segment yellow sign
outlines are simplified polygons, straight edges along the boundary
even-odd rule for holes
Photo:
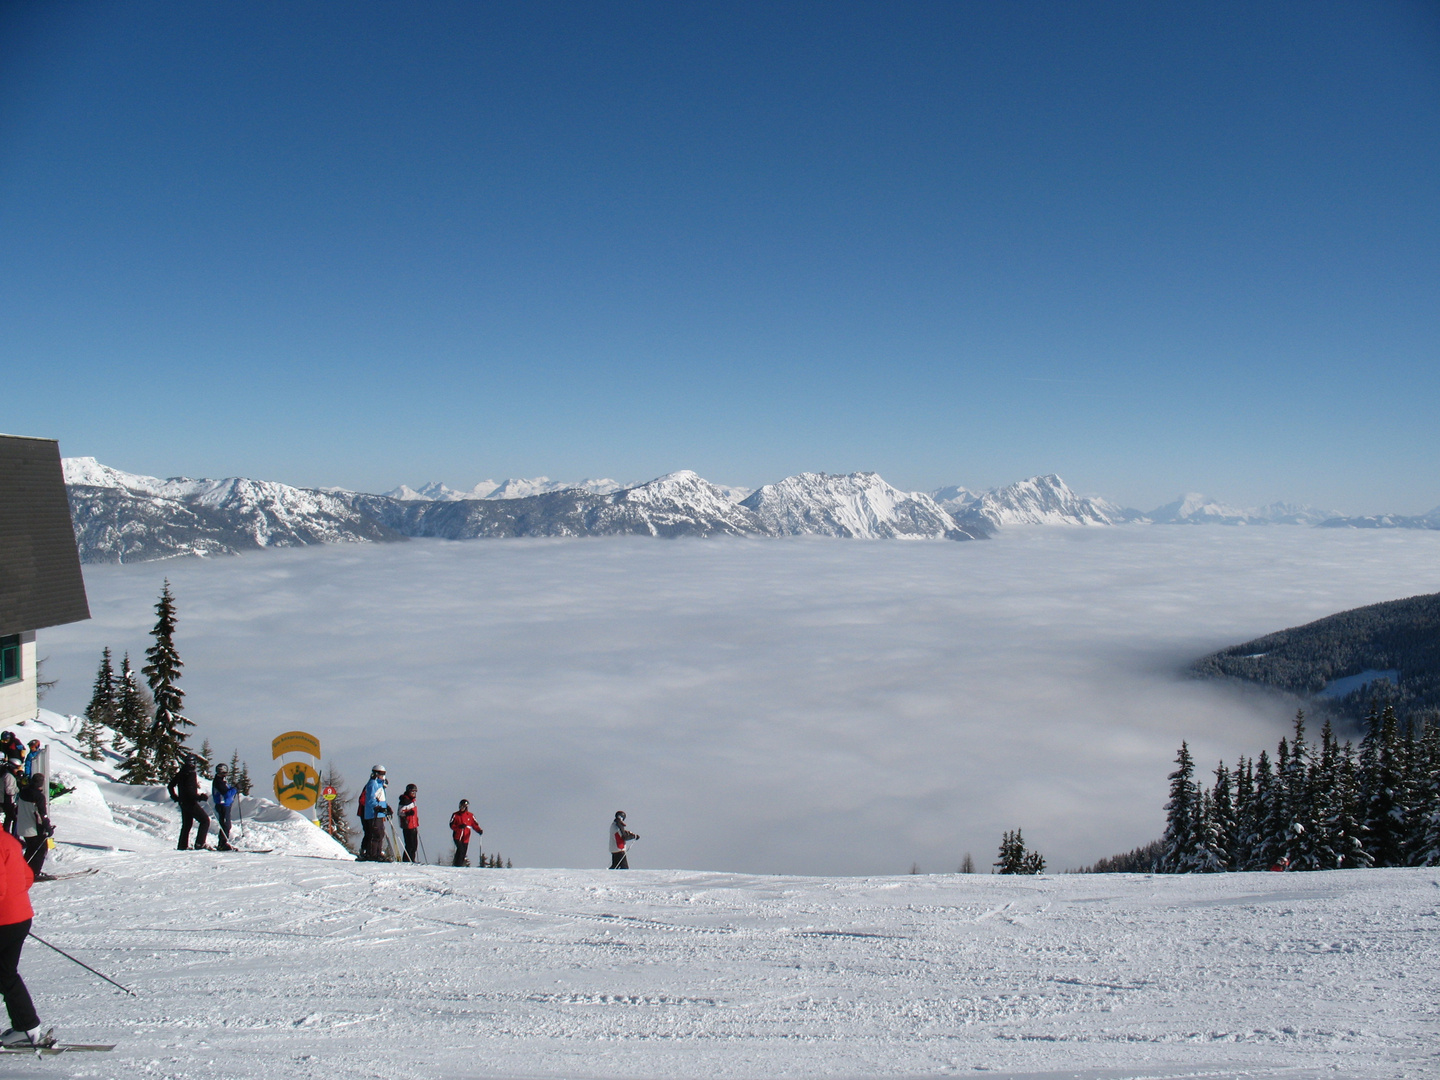
[[[279,767],[274,778],[274,788],[277,800],[283,805],[298,810],[309,809],[315,805],[320,791],[320,781],[318,773],[307,763],[291,762]]]
[[[272,760],[288,753],[295,753],[306,754],[316,759],[320,758],[320,743],[317,737],[301,731],[291,731],[283,734],[272,740]]]

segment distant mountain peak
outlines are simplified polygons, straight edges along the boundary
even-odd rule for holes
[[[753,511],[765,530],[778,535],[814,534],[860,538],[955,538],[962,531],[948,512],[926,493],[903,492],[884,481],[877,473],[867,471],[841,475],[805,472],[759,488],[739,504]]]
[[[1339,516],[1333,512],[1302,505],[1274,502],[1263,508],[1239,508],[1217,501],[1198,493],[1186,493],[1170,503],[1156,509],[1148,515],[1155,523],[1172,524],[1209,524],[1242,525],[1293,524],[1314,525]]]
[[[1140,515],[1103,499],[1077,495],[1057,474],[1043,474],[984,492],[956,514],[960,523],[983,523],[995,528],[1024,524],[1095,526],[1118,524],[1138,520]]]

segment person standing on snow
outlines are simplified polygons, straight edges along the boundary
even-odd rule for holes
[[[418,843],[418,807],[417,803],[418,787],[413,783],[408,785],[399,799],[397,813],[398,821],[401,831],[404,849],[401,861],[415,863]]]
[[[49,838],[54,832],[48,817],[48,785],[43,773],[34,773],[19,792],[16,822],[16,835],[23,845],[23,854],[36,880],[41,879],[43,867],[49,847]]]
[[[40,767],[40,761],[42,756],[41,743],[39,739],[32,739],[29,744],[28,752],[24,760],[23,770],[26,777],[32,776],[36,769]]]
[[[457,811],[451,815],[450,824],[455,845],[455,853],[452,865],[456,867],[466,867],[470,865],[467,855],[472,830],[476,836],[483,834],[483,830],[469,809],[469,800],[461,799]]]
[[[392,813],[386,797],[387,778],[385,768],[380,764],[372,768],[371,776],[361,795],[361,814],[364,833],[360,857],[362,861],[384,861],[385,821]]]
[[[190,837],[192,825],[196,828],[194,847],[197,851],[206,849],[206,841],[210,824],[210,819],[201,796],[196,759],[193,754],[186,753],[183,758],[181,766],[169,783],[169,792],[171,799],[179,804],[182,817],[182,826],[176,850],[187,850],[190,846]]]
[[[0,808],[3,808],[4,822],[4,831],[15,836],[15,828],[20,782],[18,770],[7,760],[0,768]]]
[[[216,766],[214,779],[212,783],[212,799],[215,809],[217,840],[217,851],[229,851],[233,849],[230,843],[230,833],[232,805],[239,791],[229,780],[227,765],[221,764]]]
[[[53,1032],[43,1032],[29,992],[18,970],[19,958],[33,920],[33,909],[27,895],[35,877],[25,861],[19,842],[12,835],[0,833],[0,992],[5,1000],[11,1027],[0,1035],[0,1046],[11,1048],[30,1048],[48,1045],[54,1041]]]
[[[626,841],[639,839],[638,835],[631,832],[626,828],[625,823],[626,816],[624,811],[617,811],[610,827],[609,834],[609,848],[611,855],[611,862],[610,869],[629,869],[626,847]]]

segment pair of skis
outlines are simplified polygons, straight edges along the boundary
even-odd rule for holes
[[[34,1047],[0,1047],[0,1054],[32,1054],[38,1056],[51,1056],[71,1052],[104,1052],[115,1049],[115,1044],[67,1044],[58,1042]]]
[[[53,1056],[62,1053],[79,1051],[94,1052],[112,1051],[116,1044],[72,1044],[60,1043],[55,1040],[53,1028],[42,1037],[39,1044],[31,1046],[0,1046],[0,1054],[28,1054]]]

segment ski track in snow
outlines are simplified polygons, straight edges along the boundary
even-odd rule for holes
[[[55,1058],[45,1075],[140,1077],[588,1077],[1049,1075],[1057,1077],[1425,1077],[1440,1069],[1435,1039],[1440,881],[1435,870],[1161,877],[1064,875],[1025,879],[951,875],[834,879],[655,871],[477,870],[347,863],[278,855],[157,852],[100,856],[63,851],[63,862],[103,867],[90,878],[36,885],[37,932],[138,991],[131,1000],[38,946],[27,948],[23,967],[44,1015],[68,1040],[119,1042],[105,1059]]]

